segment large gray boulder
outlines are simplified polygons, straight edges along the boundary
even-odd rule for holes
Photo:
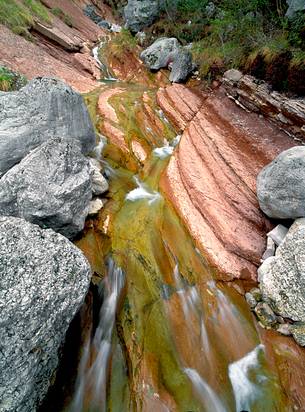
[[[158,18],[164,6],[164,0],[128,0],[127,4],[124,8],[124,18],[126,23],[126,27],[135,33],[142,30],[143,28],[148,27]]]
[[[287,5],[289,6],[287,11],[286,13],[286,17],[291,18],[293,18],[298,11],[304,11],[305,9],[305,0],[286,0]]]
[[[279,315],[297,321],[305,322],[305,218],[295,220],[283,242],[276,251],[276,255],[267,259],[258,270],[258,274],[263,300],[271,305],[272,309]]]
[[[80,141],[84,153],[90,152],[95,147],[95,133],[86,107],[82,96],[60,80],[47,78],[36,78],[18,91],[6,93],[0,93],[0,176],[17,163],[30,151],[51,137],[66,137]]]
[[[18,218],[1,216],[0,221],[0,366],[0,411],[5,412],[35,412],[46,394],[53,380],[58,363],[58,351],[63,343],[68,326],[80,307],[87,292],[90,280],[90,267],[85,257],[73,244],[61,235],[49,229],[44,230],[37,226]]]
[[[257,180],[257,193],[260,207],[265,214],[272,218],[286,219],[292,218],[292,219],[305,216],[305,146],[296,146],[283,152],[278,156],[259,173]]]
[[[178,40],[175,38],[159,38],[151,45],[142,52],[140,56],[141,59],[147,67],[151,70],[158,70],[162,68],[166,68],[169,64],[169,63],[173,62],[173,58],[180,50],[180,46]]]
[[[170,81],[176,83],[180,83],[185,81],[193,70],[192,56],[190,52],[182,49],[173,56],[173,60],[170,77],[169,78]]]
[[[0,180],[0,215],[5,215],[21,217],[30,222],[38,224],[43,227],[51,228],[70,238],[74,236],[83,229],[86,217],[89,210],[89,205],[92,195],[92,188],[89,161],[81,152],[80,143],[74,139],[52,138],[41,145],[26,156],[21,162],[10,169]]]

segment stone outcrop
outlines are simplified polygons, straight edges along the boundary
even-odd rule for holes
[[[128,0],[128,2],[124,9],[124,18],[126,23],[126,27],[130,29],[132,32],[136,32],[140,31],[144,28],[150,26],[159,16],[164,4],[164,0]]]
[[[108,190],[109,186],[109,185],[107,181],[103,175],[102,176],[100,162],[96,159],[91,158],[89,159],[90,165],[90,173],[91,177],[92,193],[93,195],[98,196],[104,193]]]
[[[70,238],[74,237],[78,232],[82,230],[89,210],[89,205],[92,195],[91,179],[89,162],[81,152],[78,140],[54,138],[44,143],[27,155],[23,160],[8,171],[0,180],[0,214],[21,217],[28,221],[50,228]]]
[[[283,242],[276,251],[276,255],[267,259],[259,269],[258,273],[261,291],[264,300],[270,304],[273,309],[277,314],[295,321],[305,322],[305,227],[305,218],[295,220]]]
[[[161,180],[162,192],[169,198],[189,229],[197,245],[212,266],[217,269],[219,278],[228,280],[233,278],[256,279],[256,272],[265,248],[266,234],[272,226],[260,210],[256,196],[256,177],[260,170],[282,151],[294,145],[293,140],[264,119],[253,113],[247,113],[227,98],[221,89],[208,97],[181,85],[176,84],[160,90],[158,94],[158,102],[167,118],[175,124],[178,132],[183,132],[181,140],[170,161],[166,171]]]
[[[249,75],[244,75],[239,71],[232,69],[225,73],[223,79],[223,85],[230,97],[239,105],[249,110],[262,114],[278,125],[282,129],[286,131],[290,134],[302,140],[305,138],[305,98],[290,98],[282,94],[272,90],[266,82],[258,80],[254,77]]]
[[[151,70],[158,70],[161,68],[166,68],[172,62],[172,58],[173,54],[178,53],[180,49],[179,41],[175,38],[160,38],[143,51],[140,56],[141,59],[147,67]]]
[[[95,145],[95,132],[82,96],[60,80],[48,78],[37,78],[28,83],[25,87],[16,92],[0,93],[0,175],[4,173],[33,149],[51,137],[66,137],[80,141],[84,153],[91,151]]]
[[[169,68],[171,72],[169,80],[176,83],[184,82],[193,70],[192,56],[189,51],[181,47],[177,39],[175,38],[160,38],[141,53],[140,58],[149,69],[154,71],[163,68]]]
[[[305,146],[296,146],[283,152],[278,156],[259,173],[257,180],[257,194],[260,207],[266,215],[272,218],[285,219],[293,219],[305,216],[305,189],[304,185],[305,177]]]
[[[54,378],[58,362],[59,349],[63,343],[68,326],[82,303],[87,292],[90,280],[90,266],[80,250],[62,236],[50,230],[44,230],[37,226],[18,218],[10,217],[0,217],[0,321],[1,325],[0,334],[0,411],[13,412],[36,411]]]
[[[304,11],[305,9],[305,1],[303,0],[286,0],[286,2],[288,5],[289,6],[287,11],[286,13],[286,17],[291,18],[293,18],[298,11]]]
[[[188,77],[193,70],[192,56],[190,52],[182,49],[178,53],[173,56],[173,61],[171,69],[171,73],[169,79],[171,82],[178,83],[184,82]]]

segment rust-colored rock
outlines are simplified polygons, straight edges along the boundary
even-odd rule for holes
[[[222,91],[218,91],[208,97],[200,96],[183,85],[176,85],[159,90],[158,101],[165,114],[176,124],[178,130],[184,130],[179,147],[172,158],[161,181],[161,187],[166,196],[168,196],[189,229],[198,247],[207,258],[210,264],[217,269],[219,278],[226,280],[237,278],[251,280],[256,280],[256,270],[265,247],[267,230],[272,226],[260,211],[256,197],[256,177],[259,171],[279,153],[295,144],[293,140],[270,123],[255,114],[245,112],[228,99]]]

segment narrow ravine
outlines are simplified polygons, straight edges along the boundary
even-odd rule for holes
[[[115,80],[111,70],[106,69],[108,80],[101,83],[100,89],[85,97],[99,133],[106,138],[102,154],[105,173],[109,177],[110,186],[107,203],[97,218],[88,221],[83,237],[77,243],[88,258],[95,273],[94,280],[102,294],[98,321],[82,350],[75,392],[68,409],[75,412],[88,411],[179,411],[234,412],[289,411],[300,410],[297,402],[298,394],[294,397],[286,390],[291,381],[285,377],[293,373],[292,366],[298,355],[289,344],[268,343],[268,338],[263,338],[241,294],[239,282],[223,282],[218,280],[204,255],[196,248],[190,235],[159,185],[160,179],[179,144],[180,138],[156,102],[157,87]],[[289,369],[283,373],[283,364]]]

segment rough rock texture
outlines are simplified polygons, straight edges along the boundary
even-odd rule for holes
[[[305,10],[305,0],[286,0],[286,2],[288,5],[289,6],[287,11],[285,15],[289,18],[295,17],[294,16],[296,12]]]
[[[90,151],[95,147],[95,134],[83,97],[60,80],[47,78],[37,78],[28,83],[25,87],[16,92],[0,93],[0,175],[4,173],[11,167],[22,159],[31,150],[49,138],[59,136],[80,140],[84,154]]]
[[[67,328],[81,304],[86,294],[90,279],[90,268],[88,262],[79,249],[62,236],[50,230],[43,230],[37,226],[18,218],[10,217],[0,217],[0,324],[0,410],[4,412],[23,412],[28,411],[35,412],[47,392],[48,388],[52,381],[58,364],[58,351],[63,342]]]
[[[82,230],[88,213],[92,192],[89,162],[81,152],[79,142],[75,140],[67,139],[53,138],[44,143],[29,154],[18,164],[9,170],[0,180],[0,215],[8,215],[21,217],[28,221],[38,224],[43,227],[48,227],[63,234],[68,237],[72,237]]]
[[[265,249],[266,241],[266,234],[271,227],[270,223],[259,210],[256,194],[256,176],[263,167],[282,151],[294,145],[294,141],[269,122],[252,113],[247,113],[226,97],[224,91],[218,90],[208,97],[203,96],[182,85],[175,84],[159,91],[158,102],[168,119],[176,125],[178,132],[184,131],[179,146],[177,147],[161,180],[162,191],[169,198],[190,231],[198,247],[207,258],[211,266],[215,267],[218,273],[218,277],[226,280],[234,278],[256,279],[256,270]]]
[[[73,27],[69,27],[64,21],[50,13],[52,24],[45,26],[37,26],[30,31],[35,41],[30,41],[18,35],[16,35],[3,25],[0,25],[0,63],[9,67],[13,70],[21,73],[30,79],[39,76],[55,76],[62,79],[76,89],[82,92],[90,91],[98,86],[97,80],[100,74],[92,70],[94,64],[94,60],[90,53],[91,46],[87,51],[83,60],[83,64],[78,64],[79,53],[72,52],[72,50],[78,50],[81,44],[96,42],[104,32],[87,17],[83,13],[83,9],[87,1],[85,0],[72,1],[52,0],[40,0],[50,9],[60,8],[71,20]]]
[[[274,311],[281,316],[297,321],[305,322],[305,219],[301,218],[294,222],[280,247],[277,249],[275,257],[271,257],[265,261],[258,271],[260,286],[264,301],[269,302]]]
[[[144,28],[150,26],[159,16],[164,4],[164,0],[128,0],[128,4],[124,7],[124,18],[126,23],[126,27],[130,29],[132,32],[136,32],[140,31]]]
[[[167,67],[169,63],[173,61],[173,56],[180,52],[180,46],[176,38],[160,38],[142,52],[140,56],[141,59],[147,67],[151,70],[157,70]]]
[[[91,177],[92,191],[93,195],[98,196],[104,193],[108,190],[109,186],[108,182],[102,174],[101,171],[100,162],[96,159],[89,158],[90,166],[90,173]]]
[[[236,70],[229,70],[224,74],[223,81],[223,85],[229,95],[238,105],[255,112],[262,114],[274,122],[281,128],[300,139],[304,140],[305,136],[305,98],[290,98],[280,93],[273,91],[267,83],[263,81],[258,81],[253,76],[245,75]]]
[[[182,49],[179,52],[175,54],[173,58],[173,62],[171,72],[169,79],[171,82],[178,83],[184,82],[193,70],[192,56],[190,52]]]
[[[304,185],[305,177],[305,146],[296,146],[283,152],[278,156],[259,173],[257,180],[257,194],[260,206],[264,213],[271,218],[288,219],[293,219],[305,216],[305,189]]]

